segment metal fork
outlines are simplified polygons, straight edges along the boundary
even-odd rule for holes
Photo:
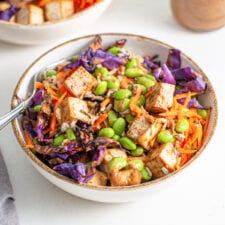
[[[33,89],[32,93],[29,97],[24,100],[17,106],[9,112],[4,115],[1,117],[0,118],[0,130],[4,128],[5,126],[22,113],[24,112],[29,105],[36,92],[35,82],[40,81],[43,79],[44,72],[50,69],[52,69],[54,68],[61,63],[65,62],[66,60],[67,59],[63,59],[50,65],[43,70],[42,70],[34,75],[33,80],[33,85],[32,89]]]

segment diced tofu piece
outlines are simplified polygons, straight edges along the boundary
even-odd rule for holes
[[[74,11],[74,5],[72,0],[55,0],[48,2],[45,6],[45,16],[48,21],[52,21],[57,20],[68,17],[69,16],[73,15]]]
[[[142,177],[141,173],[136,169],[129,169],[127,170],[117,171],[110,173],[110,182],[112,186],[127,186],[139,184],[141,183]]]
[[[43,9],[34,5],[29,5],[25,7],[20,9],[17,14],[16,19],[16,20],[18,23],[26,25],[31,24],[39,24],[44,22],[44,18]]]
[[[138,137],[140,137],[140,135],[141,135],[149,128],[150,124],[148,120],[143,116],[137,118],[130,124],[127,134],[127,136],[131,138],[135,141],[137,141]]]
[[[57,118],[61,124],[66,123],[72,123],[73,121],[80,120],[82,121],[90,124],[92,122],[92,118],[90,114],[89,116],[89,110],[87,106],[86,102],[80,99],[72,97],[68,97],[64,99],[60,106],[60,113],[57,113]]]
[[[160,119],[156,119],[142,135],[138,137],[137,141],[141,146],[147,150],[150,150],[152,147],[154,142],[152,141],[154,140],[161,129],[163,125],[162,121]]]
[[[96,170],[96,172],[92,179],[86,183],[89,185],[98,186],[106,186],[107,182],[107,175],[105,173],[98,170]]]
[[[163,177],[164,176],[171,172],[176,170],[180,160],[177,152],[172,143],[167,143],[162,145],[156,149],[152,150],[151,154],[150,154],[148,159],[146,165],[150,170],[155,178]]]
[[[141,116],[133,121],[130,126],[127,133],[127,136],[131,138],[147,150],[150,150],[152,146],[152,142],[158,133],[161,129],[162,126],[165,121],[162,119],[156,119],[151,123],[143,116]]]
[[[22,8],[27,5],[30,4],[32,4],[33,0],[9,0],[9,2],[20,8]]]
[[[114,148],[110,149],[106,149],[104,155],[103,160],[103,164],[107,164],[112,158],[117,157],[122,157],[127,158],[127,156],[126,152],[120,149]]]
[[[171,107],[173,103],[173,98],[175,87],[176,86],[171,84],[165,83],[158,83],[153,87],[152,88],[152,93],[146,100],[145,108],[148,112],[157,113],[168,111],[166,110]]]
[[[65,83],[66,88],[76,97],[81,97],[85,94],[91,91],[92,87],[96,85],[97,83],[97,81],[94,76],[91,75],[86,69],[81,66],[71,75],[71,76],[66,79],[64,85]]]

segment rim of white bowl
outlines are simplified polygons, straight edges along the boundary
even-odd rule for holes
[[[29,148],[27,148],[22,135],[20,135],[19,127],[19,123],[17,119],[14,119],[12,122],[13,131],[16,136],[17,140],[24,151],[32,161],[47,172],[59,179],[63,180],[65,182],[85,188],[95,190],[114,191],[118,191],[135,190],[150,187],[159,183],[163,183],[176,175],[188,167],[194,161],[199,157],[206,147],[214,134],[217,123],[218,117],[218,107],[216,95],[213,87],[210,81],[207,76],[199,66],[190,57],[183,53],[181,53],[182,57],[185,58],[193,64],[197,68],[199,72],[204,78],[208,86],[208,91],[212,92],[213,100],[213,108],[215,112],[215,117],[211,118],[213,121],[213,127],[207,138],[203,144],[201,149],[185,164],[179,169],[163,177],[150,181],[136,185],[130,186],[97,186],[93,186],[86,184],[80,184],[69,178],[58,173],[49,167],[45,164],[32,153]],[[94,38],[99,35],[100,35],[104,41],[104,36],[111,36],[116,38],[123,37],[130,37],[135,38],[138,40],[142,40],[156,43],[167,48],[175,48],[170,45],[156,39],[151,38],[140,35],[127,33],[100,33],[96,34],[93,34],[80,37],[67,41],[52,48],[44,53],[39,57],[28,67],[20,78],[17,84],[12,97],[11,103],[11,107],[14,108],[18,104],[17,99],[17,93],[22,85],[23,81],[33,66],[40,60],[45,56],[56,49],[57,49],[72,42],[76,42],[83,39],[87,39]]]
[[[40,24],[31,24],[25,25],[14,22],[11,22],[0,20],[0,25],[18,28],[20,28],[24,30],[29,29],[36,29],[46,27],[48,27],[52,25],[62,24],[65,22],[71,21],[82,16],[83,14],[87,14],[90,11],[95,10],[93,9],[99,6],[107,4],[110,5],[110,2],[113,0],[103,0],[105,1],[100,1],[95,3],[87,8],[68,17],[54,21],[46,21]]]

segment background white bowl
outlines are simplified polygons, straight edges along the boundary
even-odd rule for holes
[[[202,74],[208,85],[207,91],[200,100],[203,105],[210,106],[212,109],[208,129],[208,134],[202,147],[192,159],[179,170],[172,173],[164,177],[145,183],[138,185],[126,187],[95,187],[82,184],[77,184],[72,180],[57,173],[51,169],[41,161],[27,148],[23,136],[22,129],[19,117],[13,121],[13,126],[14,132],[21,146],[36,169],[46,178],[52,183],[64,190],[74,195],[87,199],[102,202],[126,202],[136,200],[147,195],[153,194],[157,191],[165,189],[168,185],[172,185],[175,183],[174,178],[178,178],[177,174],[182,175],[186,168],[190,168],[193,163],[203,151],[213,135],[217,120],[217,102],[214,90],[210,82],[207,77],[195,62],[182,53],[182,66],[189,66],[201,74]],[[94,40],[95,35],[91,35],[72,40],[62,44],[48,51],[41,56],[28,68],[20,79],[14,92],[12,100],[12,107],[14,107],[18,104],[16,95],[24,99],[32,90],[32,79],[35,73],[55,62],[60,60],[80,53],[85,50],[90,43]],[[125,38],[127,40],[126,49],[140,55],[151,55],[158,54],[161,61],[165,62],[168,55],[168,50],[173,47],[159,41],[141,36],[126,34],[100,34],[103,40],[103,45],[108,46],[117,40]]]
[[[104,0],[93,5],[86,9],[71,16],[70,17],[53,22],[46,22],[42,24],[36,25],[23,25],[16,23],[11,23],[0,20],[0,40],[16,44],[29,45],[46,44],[55,41],[61,40],[65,41],[71,39],[74,35],[78,33],[81,27],[89,27],[107,8],[110,4],[112,0]]]

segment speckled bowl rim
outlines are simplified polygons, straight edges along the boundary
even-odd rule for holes
[[[25,25],[14,22],[9,22],[1,20],[0,21],[0,27],[1,25],[4,26],[17,28],[21,29],[20,28],[24,30],[32,29],[36,29],[43,28],[43,27],[47,28],[50,26],[64,23],[65,22],[70,21],[82,16],[84,14],[86,14],[94,8],[101,4],[107,4],[108,2],[106,1],[111,1],[109,3],[110,4],[112,0],[107,0],[105,1],[103,1],[97,2],[92,5],[84,10],[83,10],[79,12],[75,13],[72,15],[68,17],[54,21],[47,21],[40,24],[33,24]]]
[[[63,180],[62,181],[88,189],[103,191],[118,191],[139,190],[145,188],[150,188],[151,186],[159,184],[168,180],[184,170],[194,161],[199,157],[206,147],[214,134],[217,123],[218,117],[218,107],[216,95],[212,85],[210,81],[206,75],[200,67],[189,57],[186,54],[182,53],[182,57],[186,58],[189,61],[195,66],[206,81],[209,88],[213,95],[213,105],[210,107],[213,107],[215,111],[215,115],[212,122],[213,125],[212,130],[204,142],[202,147],[185,165],[179,169],[163,177],[144,183],[137,185],[121,187],[101,186],[92,186],[85,184],[78,184],[73,180],[64,176],[59,174],[45,164],[29,150],[26,146],[22,136],[20,133],[18,126],[19,123],[17,119],[14,119],[12,122],[13,131],[16,136],[17,140],[24,151],[29,158],[36,164],[48,173],[59,179]],[[155,44],[163,46],[167,48],[175,48],[170,45],[155,39],[139,35],[134,34],[120,33],[100,33],[98,34],[88,35],[76,38],[58,45],[51,49],[46,52],[39,57],[28,67],[19,80],[17,84],[12,97],[11,106],[13,109],[17,104],[17,99],[16,97],[21,85],[22,85],[23,81],[33,66],[40,60],[49,53],[56,49],[68,44],[72,42],[76,42],[80,40],[85,39],[93,38],[100,34],[104,41],[104,36],[109,36],[117,38],[124,37],[131,37],[141,41],[147,41],[155,43]]]

